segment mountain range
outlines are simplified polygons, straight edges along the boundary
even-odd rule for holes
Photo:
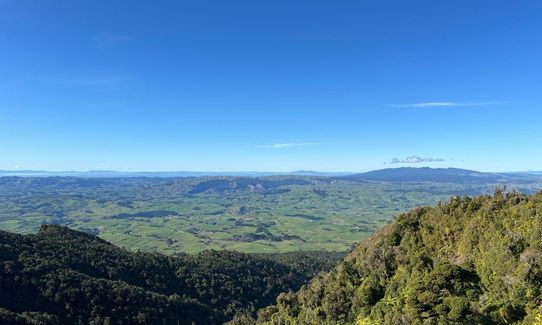
[[[490,183],[529,182],[535,179],[542,180],[542,172],[533,171],[521,172],[483,172],[456,168],[403,167],[399,168],[389,168],[360,173],[344,172],[323,172],[307,170],[301,170],[289,172],[233,172],[179,171],[135,172],[129,172],[106,170],[78,171],[46,171],[24,170],[0,170],[0,176],[39,177],[49,177],[53,176],[64,177],[101,178],[146,177],[158,177],[162,178],[177,177],[217,177],[221,176],[236,177],[256,177],[283,176],[303,176],[326,177],[358,182],[362,181],[405,182],[428,182],[472,184]]]
[[[493,183],[517,183],[530,182],[536,180],[540,180],[540,176],[535,173],[492,173],[470,170],[454,168],[432,168],[424,167],[420,168],[406,167],[400,168],[393,168],[377,170],[368,172],[340,177],[342,179],[354,181],[378,181],[400,183],[425,182],[448,183],[472,184]]]

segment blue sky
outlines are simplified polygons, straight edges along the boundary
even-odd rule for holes
[[[0,0],[0,169],[84,170],[99,169],[131,170],[282,171],[305,169],[328,171],[355,171],[404,166],[459,167],[490,171],[542,170],[542,1],[279,1],[54,1]]]

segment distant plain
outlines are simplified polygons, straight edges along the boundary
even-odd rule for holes
[[[333,177],[292,175],[259,177],[221,176],[187,177],[125,177],[103,178],[67,177],[0,177],[0,229],[18,233],[34,233],[44,223],[54,223],[95,234],[108,241],[132,250],[159,251],[167,254],[194,253],[208,249],[237,251],[253,253],[311,250],[344,251],[348,249],[402,212],[417,206],[431,205],[448,200],[451,196],[492,193],[497,186],[504,186],[529,194],[542,188],[542,178],[532,175],[508,175],[470,174],[465,178],[428,179],[414,182],[391,173],[391,178],[368,173],[364,176],[350,176]]]

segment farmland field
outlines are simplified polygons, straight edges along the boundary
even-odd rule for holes
[[[290,176],[274,176],[259,178],[237,177],[158,178],[124,178],[90,179],[71,177],[4,177],[0,178],[0,229],[20,233],[34,233],[43,223],[54,223],[95,234],[113,243],[133,250],[160,251],[167,254],[194,253],[208,249],[225,249],[246,252],[281,252],[303,250],[345,251],[355,243],[366,238],[401,212],[422,205],[430,205],[447,200],[450,196],[493,192],[495,184],[357,182],[326,177]],[[520,185],[519,190],[527,192],[536,190],[541,184]]]

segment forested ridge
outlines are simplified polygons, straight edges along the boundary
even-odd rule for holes
[[[170,256],[154,253],[131,252],[117,247],[95,236],[53,225],[44,225],[36,235],[18,235],[0,231],[0,323],[63,324],[133,324],[221,324],[237,314],[251,315],[259,308],[271,304],[280,292],[297,289],[317,272],[329,269],[341,258],[340,254],[306,253],[314,257],[305,257],[300,253],[259,256],[227,251],[206,251],[196,255]]]
[[[498,190],[492,195],[453,198],[447,203],[432,207],[421,207],[400,215],[393,223],[383,228],[355,249],[331,272],[318,276],[296,293],[283,293],[277,299],[277,304],[259,311],[258,324],[542,324],[542,192],[532,196]]]

